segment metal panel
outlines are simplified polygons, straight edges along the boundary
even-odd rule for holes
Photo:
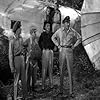
[[[96,69],[100,69],[100,1],[98,0],[84,0],[83,6],[81,12],[82,12],[81,21],[81,25],[82,39],[84,47],[92,63],[94,63]]]

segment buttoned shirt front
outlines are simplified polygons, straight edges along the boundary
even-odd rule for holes
[[[81,38],[80,34],[70,27],[68,31],[66,32],[65,33],[64,27],[62,27],[59,29],[53,34],[52,39],[52,40],[56,46],[60,46],[58,45],[63,46],[73,46],[78,39],[82,39]]]

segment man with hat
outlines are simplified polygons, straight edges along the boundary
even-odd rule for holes
[[[70,27],[70,17],[68,16],[66,16],[62,22],[64,26],[59,29],[53,34],[52,39],[52,40],[57,47],[58,45],[59,51],[59,62],[60,66],[59,64],[60,68],[60,91],[62,95],[63,91],[63,87],[64,71],[65,67],[63,66],[65,66],[65,62],[67,63],[67,65],[66,63],[68,71],[69,79],[70,90],[69,92],[71,96],[73,92],[73,88],[72,75],[73,71],[72,73],[73,65],[73,49],[79,44],[81,40],[81,36],[76,31]]]
[[[37,69],[38,63],[41,57],[41,49],[39,47],[38,42],[38,38],[36,33],[37,31],[37,26],[36,28],[33,24],[30,28],[30,38],[28,38],[25,42],[25,43],[27,46],[27,51],[26,66],[26,70],[27,82],[28,92],[31,92],[31,87],[32,87],[33,92],[35,87],[37,75]],[[32,83],[30,86],[31,80],[32,78]]]
[[[25,70],[25,66],[24,57],[22,53],[23,51],[23,40],[21,36],[20,37],[21,32],[21,28],[20,27],[19,22],[16,22],[13,28],[13,30],[15,37],[11,40],[9,42],[9,62],[12,74],[13,72],[14,74],[14,100],[17,100],[17,87],[19,79],[20,77],[21,79],[23,94],[23,99],[26,100],[25,97],[26,99],[27,93],[27,86],[26,81]]]

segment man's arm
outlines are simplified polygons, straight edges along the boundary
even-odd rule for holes
[[[53,42],[57,47],[58,45],[58,49],[60,45],[59,41],[60,42],[59,34],[59,30],[57,30],[52,36],[51,38]]]
[[[13,47],[13,42],[15,41],[11,40],[9,42],[9,63],[11,71],[12,72],[14,72],[14,60]]]
[[[42,46],[43,42],[42,44],[43,38],[42,32],[41,35],[40,35],[38,43],[40,48],[41,48],[42,51],[43,48],[43,44]]]
[[[77,39],[76,43],[74,44],[74,48],[80,44],[82,40],[82,39],[81,35],[77,32],[75,30],[75,36]]]

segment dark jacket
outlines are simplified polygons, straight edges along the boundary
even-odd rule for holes
[[[52,32],[48,33],[47,34],[45,30],[44,32],[42,32],[40,37],[39,40],[39,45],[42,50],[45,49],[49,49],[53,50],[54,48],[54,44],[51,39],[51,38],[53,34]]]

